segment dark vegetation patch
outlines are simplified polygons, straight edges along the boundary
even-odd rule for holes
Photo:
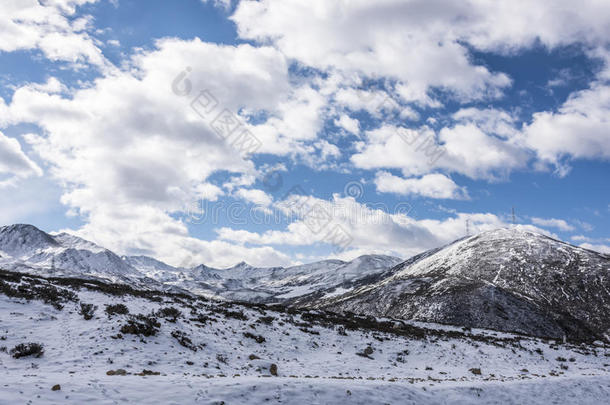
[[[107,313],[109,317],[113,315],[125,315],[129,314],[129,310],[127,306],[119,303],[119,304],[106,305],[105,312]]]
[[[300,328],[299,328],[302,332],[314,335],[319,335],[321,334],[317,331],[310,329],[302,327]]]
[[[195,345],[187,334],[181,331],[176,330],[172,332],[171,331],[171,336],[175,338],[181,346],[185,347],[191,350],[196,352],[200,346]]]
[[[160,373],[161,372],[144,369],[143,370],[143,371],[139,373],[137,373],[134,375],[141,376],[153,376],[160,375]]]
[[[215,322],[217,321],[215,318],[207,316],[200,314],[196,314],[196,316],[192,318],[189,319],[190,321],[195,322],[200,324],[205,325],[209,322]]]
[[[44,349],[42,344],[36,343],[21,343],[12,348],[9,353],[15,358],[29,357],[30,356],[38,358],[44,354]]]
[[[74,302],[78,301],[77,295],[71,290],[62,288],[58,288],[44,281],[41,281],[34,278],[26,277],[19,278],[9,274],[5,278],[0,272],[0,294],[13,298],[19,298],[27,300],[41,300],[46,304],[50,305],[59,310],[63,309],[64,305],[68,302]]]
[[[161,302],[163,297],[169,297],[175,300],[177,299],[192,300],[193,296],[184,293],[168,292],[152,290],[140,290],[125,284],[112,283],[95,279],[86,279],[70,277],[46,277],[5,270],[0,270],[0,281],[8,281],[14,283],[18,283],[24,280],[40,285],[49,284],[53,284],[57,286],[67,287],[73,290],[79,290],[82,288],[92,291],[100,292],[108,295],[121,297],[127,295],[135,297],[147,299],[154,302]],[[208,301],[202,297],[197,297],[197,300]]]
[[[218,312],[223,315],[227,318],[231,318],[243,321],[247,321],[248,319],[247,315],[244,314],[243,311],[233,311],[222,308],[218,308],[217,311]]]
[[[275,319],[273,316],[262,316],[264,317],[259,317],[257,321],[258,323],[262,323],[267,325],[271,325]]]
[[[177,308],[169,306],[171,307],[164,307],[159,309],[156,313],[157,317],[163,318],[169,321],[170,322],[176,322],[178,318],[182,316],[181,310],[180,312]]]
[[[261,344],[265,342],[266,340],[263,336],[259,335],[256,335],[249,332],[244,332],[243,335],[248,338],[255,340],[257,343]]]
[[[159,329],[158,329],[161,325],[153,314],[149,315],[137,314],[139,315],[131,316],[128,320],[126,324],[121,327],[120,332],[124,334],[130,334],[149,337],[150,336],[155,336]]]
[[[81,314],[85,320],[91,320],[93,317],[97,308],[98,307],[92,304],[82,303],[81,302],[80,307],[79,314]]]

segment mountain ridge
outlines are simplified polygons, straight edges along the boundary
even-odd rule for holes
[[[174,267],[148,256],[119,256],[93,243],[66,233],[50,235],[31,225],[18,224],[0,228],[0,267],[10,270],[49,276],[72,277],[87,276],[153,289],[169,289],[221,300],[285,305],[323,309],[338,312],[354,312],[362,315],[398,318],[515,332],[542,337],[583,339],[593,337],[610,341],[610,256],[515,227],[498,229],[459,239],[447,245],[424,252],[405,260],[390,256],[376,255],[363,255],[351,261],[329,260],[286,267],[255,267],[244,262],[222,269],[201,265],[190,268]]]
[[[610,256],[576,246],[542,235],[516,229],[502,228],[459,240],[446,246],[409,259],[386,272],[382,278],[355,288],[350,292],[323,300],[316,299],[298,304],[339,311],[348,311],[377,316],[386,316],[519,332],[539,336],[560,338],[564,336],[580,338],[587,336],[610,339]]]
[[[154,258],[146,256],[120,256],[94,243],[67,233],[48,234],[32,225],[17,224],[0,228],[0,265],[7,269],[47,276],[85,276],[153,288],[164,286],[213,298],[246,301],[265,302],[283,301],[282,295],[297,296],[319,289],[323,285],[333,285],[343,280],[361,277],[372,271],[380,271],[403,260],[395,257],[378,255],[364,255],[351,262],[336,260],[327,260],[301,265],[282,267],[255,267],[243,261],[227,268],[219,269],[202,264],[191,268],[174,267]]]

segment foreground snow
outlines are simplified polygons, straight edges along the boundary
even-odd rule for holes
[[[222,303],[168,294],[154,296],[108,295],[81,283],[80,288],[70,287],[78,296],[63,303],[61,310],[37,300],[29,301],[0,294],[0,344],[9,350],[19,343],[38,342],[44,345],[44,356],[13,358],[6,352],[0,352],[0,403],[118,403],[122,402],[178,404],[201,403],[368,403],[603,403],[610,395],[610,348],[590,345],[572,345],[483,330],[463,331],[459,328],[429,324],[392,321],[397,331],[376,329],[381,321],[370,322],[358,317],[363,327],[353,328],[327,323],[322,313],[303,311],[275,311],[265,307]],[[133,314],[149,314],[170,305],[182,313],[176,320],[157,317],[159,327],[155,336],[138,336],[120,332]],[[107,315],[104,311],[106,304],[126,304],[131,315]],[[79,313],[80,303],[92,303],[99,306],[92,320],[85,320]],[[23,278],[7,281],[12,286],[39,286],[44,280]],[[145,370],[159,375],[140,375]],[[61,390],[50,390],[58,383]]]
[[[514,381],[508,382],[481,382],[409,384],[401,381],[394,382],[374,381],[349,381],[324,378],[306,379],[278,377],[273,379],[258,377],[247,377],[207,378],[177,375],[141,377],[137,376],[111,377],[88,374],[71,375],[59,374],[4,379],[2,386],[3,403],[24,403],[29,399],[31,404],[68,403],[82,403],[111,404],[127,402],[173,404],[210,403],[243,404],[247,403],[318,404],[439,404],[444,403],[467,404],[547,404],[551,403],[572,404],[602,404],[610,396],[610,377],[566,377],[557,379],[551,383],[543,380]],[[61,391],[50,391],[50,387],[60,381],[62,385]]]

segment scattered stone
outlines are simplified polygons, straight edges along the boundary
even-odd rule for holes
[[[259,359],[261,358],[253,354],[252,354],[248,357],[250,361],[254,360]]]
[[[60,384],[58,384],[54,385],[51,389],[53,391],[57,391],[61,390],[61,388]]]
[[[105,373],[109,376],[112,376],[117,375],[124,376],[127,374],[126,370],[122,369],[119,369],[115,370],[110,370]]]
[[[158,375],[160,375],[160,372],[144,369],[143,370],[141,373],[137,373],[136,375],[141,376]]]
[[[372,347],[371,346],[367,346],[362,352],[357,352],[356,355],[370,359],[374,359],[371,356],[371,355],[374,351]]]
[[[481,375],[481,369],[479,368],[472,368],[468,370],[470,371],[470,372],[475,375]]]

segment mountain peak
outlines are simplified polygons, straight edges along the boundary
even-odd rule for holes
[[[44,248],[60,246],[59,244],[52,236],[32,225],[24,224],[16,224],[14,225],[0,227],[0,250],[10,256],[18,258]]]
[[[227,269],[227,270],[240,269],[253,268],[253,266],[249,265],[247,262],[243,261],[242,261],[237,264]]]
[[[393,268],[390,273],[358,290],[334,298],[322,307],[337,311],[348,311],[378,316],[385,316],[525,333],[538,336],[580,338],[603,335],[610,327],[607,315],[610,310],[610,293],[607,287],[607,278],[610,271],[610,257],[563,242],[523,227],[493,229],[458,240],[442,248],[422,253]]]

